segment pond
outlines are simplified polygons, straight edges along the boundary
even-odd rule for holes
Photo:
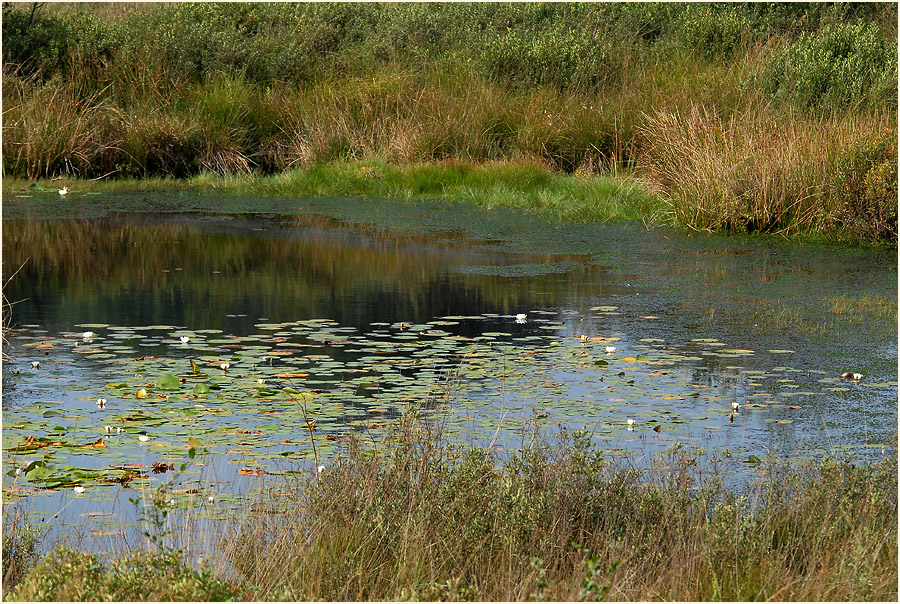
[[[534,434],[587,428],[600,449],[642,465],[679,446],[720,459],[729,480],[740,486],[770,452],[789,459],[848,455],[860,461],[879,459],[894,444],[897,422],[897,251],[791,243],[772,239],[711,236],[631,225],[556,225],[508,210],[488,210],[445,202],[416,203],[368,199],[267,199],[158,193],[59,200],[34,197],[4,202],[3,262],[6,298],[14,303],[3,371],[3,482],[5,511],[14,506],[62,534],[77,533],[84,547],[97,548],[137,521],[140,500],[177,474],[179,486],[166,492],[173,508],[209,520],[227,516],[273,477],[308,476],[346,447],[350,434],[377,448],[392,421],[413,408],[440,422],[451,439],[507,451],[530,445]]]

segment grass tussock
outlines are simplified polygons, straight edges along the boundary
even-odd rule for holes
[[[686,114],[658,112],[648,117],[641,133],[647,142],[641,160],[649,179],[664,192],[675,222],[700,229],[800,233],[826,233],[845,229],[860,237],[896,239],[897,193],[888,173],[896,170],[896,131],[892,132],[886,120],[877,116],[863,119],[829,118],[812,119],[787,116],[779,122],[757,111],[725,119],[702,108],[693,107]],[[882,132],[874,141],[859,133]],[[872,203],[860,203],[869,196]]]

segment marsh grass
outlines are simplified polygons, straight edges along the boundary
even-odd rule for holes
[[[812,118],[785,114],[779,122],[757,111],[725,119],[703,108],[694,106],[685,114],[660,112],[648,117],[642,131],[646,144],[642,158],[642,164],[650,180],[663,190],[675,222],[702,230],[758,231],[793,234],[802,233],[828,233],[853,228],[855,218],[834,193],[838,162],[845,150],[857,145],[860,131],[879,131],[890,127],[883,118]],[[880,198],[871,212],[880,216],[896,215],[896,198]],[[884,217],[874,229],[896,230],[896,223]],[[857,169],[865,175],[877,162],[872,160]]]
[[[7,595],[13,591],[16,586],[39,561],[39,548],[41,537],[41,531],[25,521],[20,511],[17,509],[9,515],[5,515],[3,523],[2,548],[2,572],[3,600],[7,599]]]
[[[562,175],[532,162],[493,162],[475,166],[458,161],[397,166],[383,161],[343,162],[316,166],[307,170],[296,170],[257,181],[251,188],[271,195],[311,196],[328,194],[366,195],[407,199],[452,199],[469,201],[484,207],[514,207],[553,219],[588,222],[622,219],[653,221],[661,208],[657,199],[637,180],[625,177],[594,176],[588,177]]]
[[[827,460],[813,467],[793,468],[771,461],[759,472],[759,480],[742,495],[731,494],[722,487],[715,461],[676,447],[659,459],[653,470],[640,470],[606,459],[583,432],[563,433],[555,443],[538,438],[533,447],[501,459],[495,452],[446,444],[434,423],[404,418],[386,448],[377,453],[353,448],[301,493],[302,502],[293,513],[256,515],[247,522],[229,554],[242,582],[255,584],[259,598],[384,600],[528,600],[588,600],[605,598],[621,600],[891,599],[896,593],[896,475],[893,458],[864,468]]]
[[[381,161],[401,166],[429,163],[536,163],[561,174],[631,176],[652,184],[670,202],[670,220],[691,228],[822,234],[836,238],[896,241],[896,26],[896,5],[776,5],[743,6],[610,4],[510,5],[184,4],[127,10],[97,5],[38,10],[33,22],[26,7],[4,6],[4,175],[29,178],[192,177],[207,173],[224,177],[279,173],[348,161]],[[552,213],[572,213],[556,191],[528,202]],[[490,203],[519,205],[514,193],[499,185]],[[423,185],[411,182],[403,190],[415,196]],[[602,187],[592,192],[603,197],[612,192]]]
[[[861,296],[841,296],[829,299],[828,302],[831,307],[828,312],[838,315],[870,315],[880,317],[888,317],[893,316],[896,323],[897,315],[897,306],[895,302],[882,296],[868,294]]]
[[[384,441],[364,448],[356,439],[320,473],[262,492],[222,540],[222,558],[192,570],[173,550],[155,554],[123,552],[111,564],[72,550],[57,549],[25,574],[7,600],[163,599],[324,600],[761,600],[895,600],[897,596],[897,503],[896,440],[884,460],[862,465],[831,459],[800,465],[770,458],[758,466],[755,479],[738,492],[724,487],[723,459],[677,446],[657,456],[650,468],[638,469],[626,459],[608,457],[584,431],[562,432],[552,438],[534,424],[523,433],[522,449],[504,452],[447,441],[441,417],[413,411],[403,417]]]

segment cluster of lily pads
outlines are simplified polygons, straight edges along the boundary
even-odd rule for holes
[[[717,442],[750,450],[755,435],[769,424],[790,425],[809,399],[823,391],[843,391],[853,386],[822,371],[801,371],[786,365],[765,369],[747,369],[752,352],[704,337],[678,343],[651,338],[629,341],[617,335],[599,333],[601,322],[577,322],[557,312],[533,311],[511,315],[444,316],[424,324],[372,323],[365,332],[325,319],[256,324],[257,333],[237,337],[215,329],[192,330],[168,325],[133,327],[88,323],[52,336],[37,326],[24,326],[13,335],[18,373],[4,397],[5,467],[17,486],[33,489],[62,489],[152,482],[154,473],[166,472],[191,451],[203,451],[228,462],[220,477],[227,482],[238,476],[259,476],[291,470],[294,461],[321,467],[353,434],[376,447],[389,424],[412,406],[443,415],[451,435],[473,437],[497,447],[522,447],[529,427],[551,423],[588,428],[612,452],[688,441],[707,442],[724,432]],[[615,306],[592,307],[596,319],[619,314]],[[745,425],[741,415],[760,413],[758,422]],[[768,354],[790,356],[790,350],[769,350]]]

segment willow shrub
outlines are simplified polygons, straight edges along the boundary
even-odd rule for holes
[[[770,58],[763,72],[761,86],[777,100],[800,107],[821,111],[871,110],[876,109],[897,110],[897,42],[884,37],[875,24],[860,20],[856,24],[838,23],[826,27],[820,31],[805,34],[796,42],[786,46]]]

